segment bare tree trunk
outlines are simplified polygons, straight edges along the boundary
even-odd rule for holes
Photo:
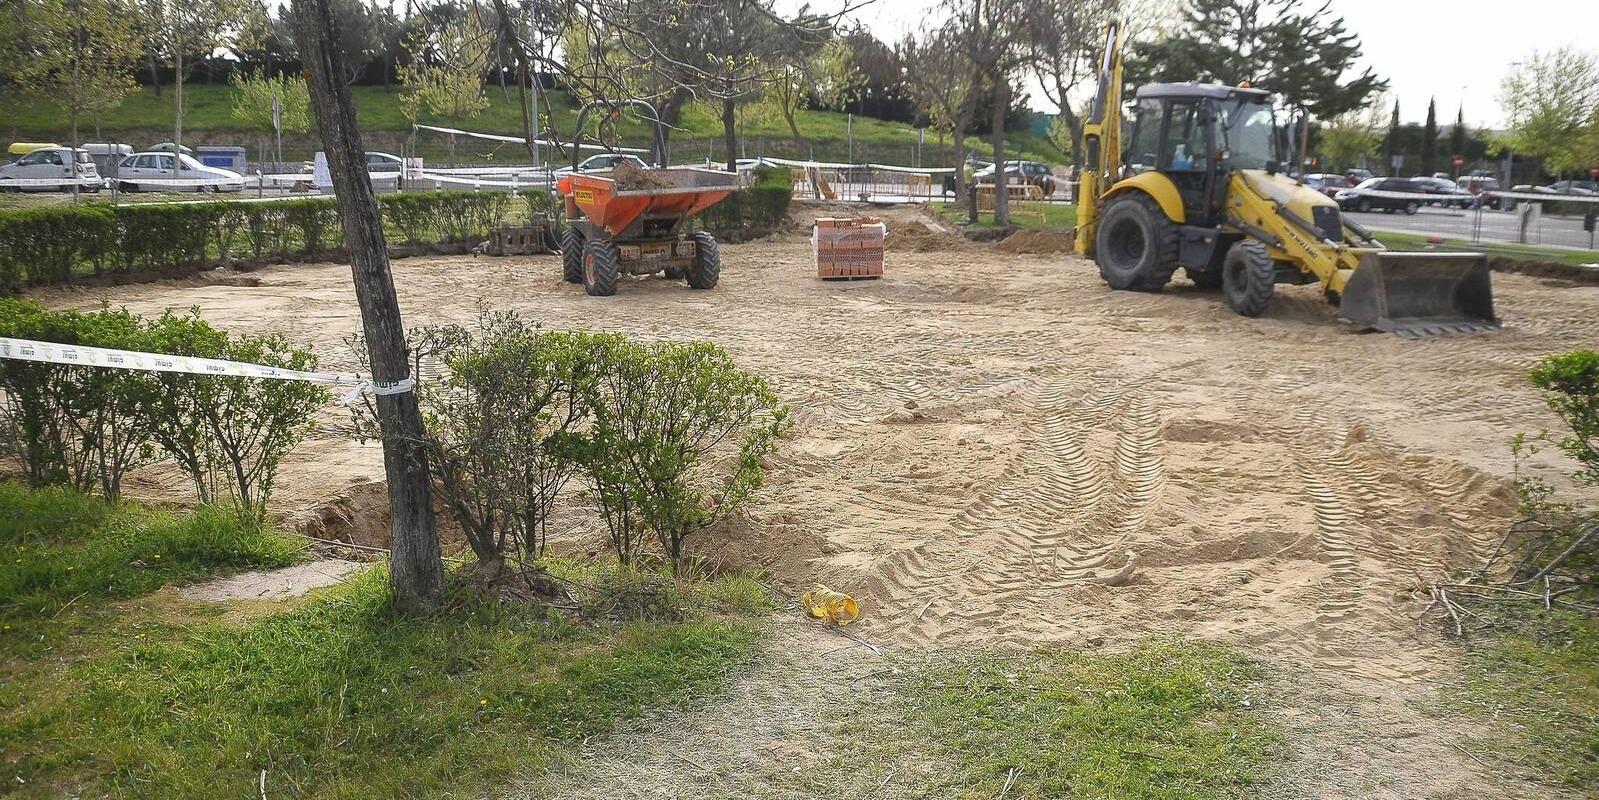
[[[970,123],[971,110],[967,109],[959,112],[953,126],[953,165],[955,169],[955,184],[956,188],[955,201],[958,206],[963,204],[967,207],[968,223],[973,224],[977,223],[977,208],[975,187],[969,183],[966,167],[967,155],[964,146],[964,138]]]
[[[182,46],[179,42],[175,48],[175,88],[174,92],[175,102],[174,140],[174,165],[182,161],[178,157],[182,152],[182,132],[184,112],[183,101],[184,68]],[[176,178],[176,166],[172,177]]]
[[[737,160],[735,122],[735,101],[729,92],[729,96],[722,98],[722,120],[724,139],[727,150],[727,169],[731,172],[737,172]]]
[[[515,63],[519,72],[518,89],[519,105],[530,163],[537,163],[537,147],[534,143],[538,132],[534,130],[531,106],[528,95],[534,75],[533,65],[528,54],[517,37],[513,25],[513,20],[504,0],[494,0],[494,4],[500,35],[506,39],[513,52]],[[501,73],[503,91],[503,80],[504,72],[502,68]]]
[[[669,142],[675,126],[680,122],[682,109],[692,96],[692,92],[684,86],[678,86],[672,92],[667,101],[658,108],[661,120],[664,124],[663,135],[664,139]],[[667,156],[662,153],[663,164]]]
[[[157,97],[160,97],[162,92],[159,77],[158,63],[153,48],[148,54],[148,63],[151,79],[151,84]]]
[[[1005,165],[1005,119],[1010,97],[1010,86],[1008,81],[1001,75],[996,81],[991,119],[995,166],[995,224],[1001,226],[1009,224],[1008,201],[1008,193],[1006,185]]]
[[[407,343],[388,260],[378,205],[364,166],[364,151],[350,88],[339,78],[344,74],[342,54],[326,39],[334,24],[329,0],[294,0],[292,5],[304,63],[310,79],[310,93],[335,192],[335,199],[351,259],[355,288],[374,381],[396,382],[409,378]],[[376,397],[392,518],[390,578],[399,609],[423,613],[438,608],[442,587],[442,559],[432,507],[422,421],[414,391]]]

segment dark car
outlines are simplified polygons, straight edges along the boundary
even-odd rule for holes
[[[1007,161],[1004,166],[1007,185],[1026,184],[1038,186],[1045,196],[1052,195],[1058,182],[1049,166],[1040,162],[1026,161]],[[973,175],[974,182],[979,185],[987,185],[996,183],[995,168],[991,165],[977,171]]]
[[[1367,212],[1381,210],[1389,212],[1402,211],[1408,214],[1416,214],[1424,200],[1422,188],[1414,181],[1401,178],[1371,178],[1350,189],[1339,191],[1335,198],[1342,209],[1346,211]],[[1408,197],[1395,195],[1413,195]]]
[[[1351,188],[1354,184],[1343,175],[1314,173],[1306,176],[1305,183],[1312,188],[1325,194],[1334,199],[1340,190]]]
[[[1425,177],[1418,176],[1412,179],[1420,188],[1423,193],[1441,195],[1440,199],[1426,201],[1428,205],[1439,205],[1445,207],[1457,207],[1463,209],[1475,208],[1478,201],[1475,195],[1447,178]]]

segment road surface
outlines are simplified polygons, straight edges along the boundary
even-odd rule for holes
[[[1490,210],[1468,211],[1425,208],[1413,216],[1402,214],[1346,212],[1346,217],[1369,229],[1443,236],[1471,241],[1517,243],[1518,214]],[[1584,230],[1581,216],[1571,216],[1563,219],[1553,214],[1545,214],[1531,231],[1526,244],[1556,247],[1586,249],[1590,248],[1590,234]]]

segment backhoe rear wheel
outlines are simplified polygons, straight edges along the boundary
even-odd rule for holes
[[[560,248],[562,257],[564,280],[571,283],[582,283],[584,279],[583,252],[584,248],[584,236],[575,228],[569,226],[562,235]]]
[[[1256,317],[1265,312],[1274,293],[1276,266],[1265,245],[1257,240],[1245,239],[1236,243],[1228,250],[1223,267],[1223,288],[1227,305],[1242,316]]]
[[[1177,227],[1151,198],[1140,193],[1131,193],[1115,199],[1105,210],[1097,225],[1095,259],[1102,277],[1112,288],[1122,290],[1157,291],[1169,281],[1175,269],[1179,240]]]

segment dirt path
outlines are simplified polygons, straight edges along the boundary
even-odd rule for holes
[[[1308,797],[1403,797],[1444,793],[1482,781],[1482,768],[1447,743],[1451,735],[1407,708],[1448,671],[1447,656],[1413,622],[1419,582],[1480,558],[1513,512],[1508,437],[1553,423],[1523,376],[1539,356],[1599,342],[1599,290],[1503,273],[1493,276],[1504,331],[1420,342],[1342,330],[1314,287],[1283,287],[1266,317],[1245,320],[1181,281],[1159,294],[1110,292],[1083,260],[1063,255],[1019,255],[947,240],[898,213],[890,217],[889,277],[880,282],[820,283],[812,277],[808,244],[798,235],[725,248],[722,286],[702,293],[659,279],[625,282],[616,298],[591,298],[561,280],[555,258],[413,258],[394,263],[407,323],[468,322],[481,308],[515,309],[550,326],[604,328],[651,337],[710,339],[769,377],[795,409],[799,424],[749,519],[701,544],[739,565],[762,568],[790,591],[820,580],[857,594],[866,612],[858,633],[909,653],[963,646],[1116,645],[1150,633],[1176,633],[1233,642],[1303,680],[1303,738],[1320,749],[1296,773],[1293,792]],[[317,265],[267,269],[256,286],[169,283],[48,294],[52,304],[91,307],[104,298],[142,312],[197,305],[210,320],[234,330],[278,331],[314,346],[330,368],[353,366],[342,340],[357,329],[347,266]],[[282,513],[303,518],[336,494],[382,498],[364,483],[381,479],[378,451],[343,438],[341,412],[328,410],[323,431],[285,462],[277,500]],[[131,493],[181,500],[180,483],[148,472]],[[1357,770],[1336,754],[1340,747],[1364,754]],[[359,517],[372,503],[338,512]]]

